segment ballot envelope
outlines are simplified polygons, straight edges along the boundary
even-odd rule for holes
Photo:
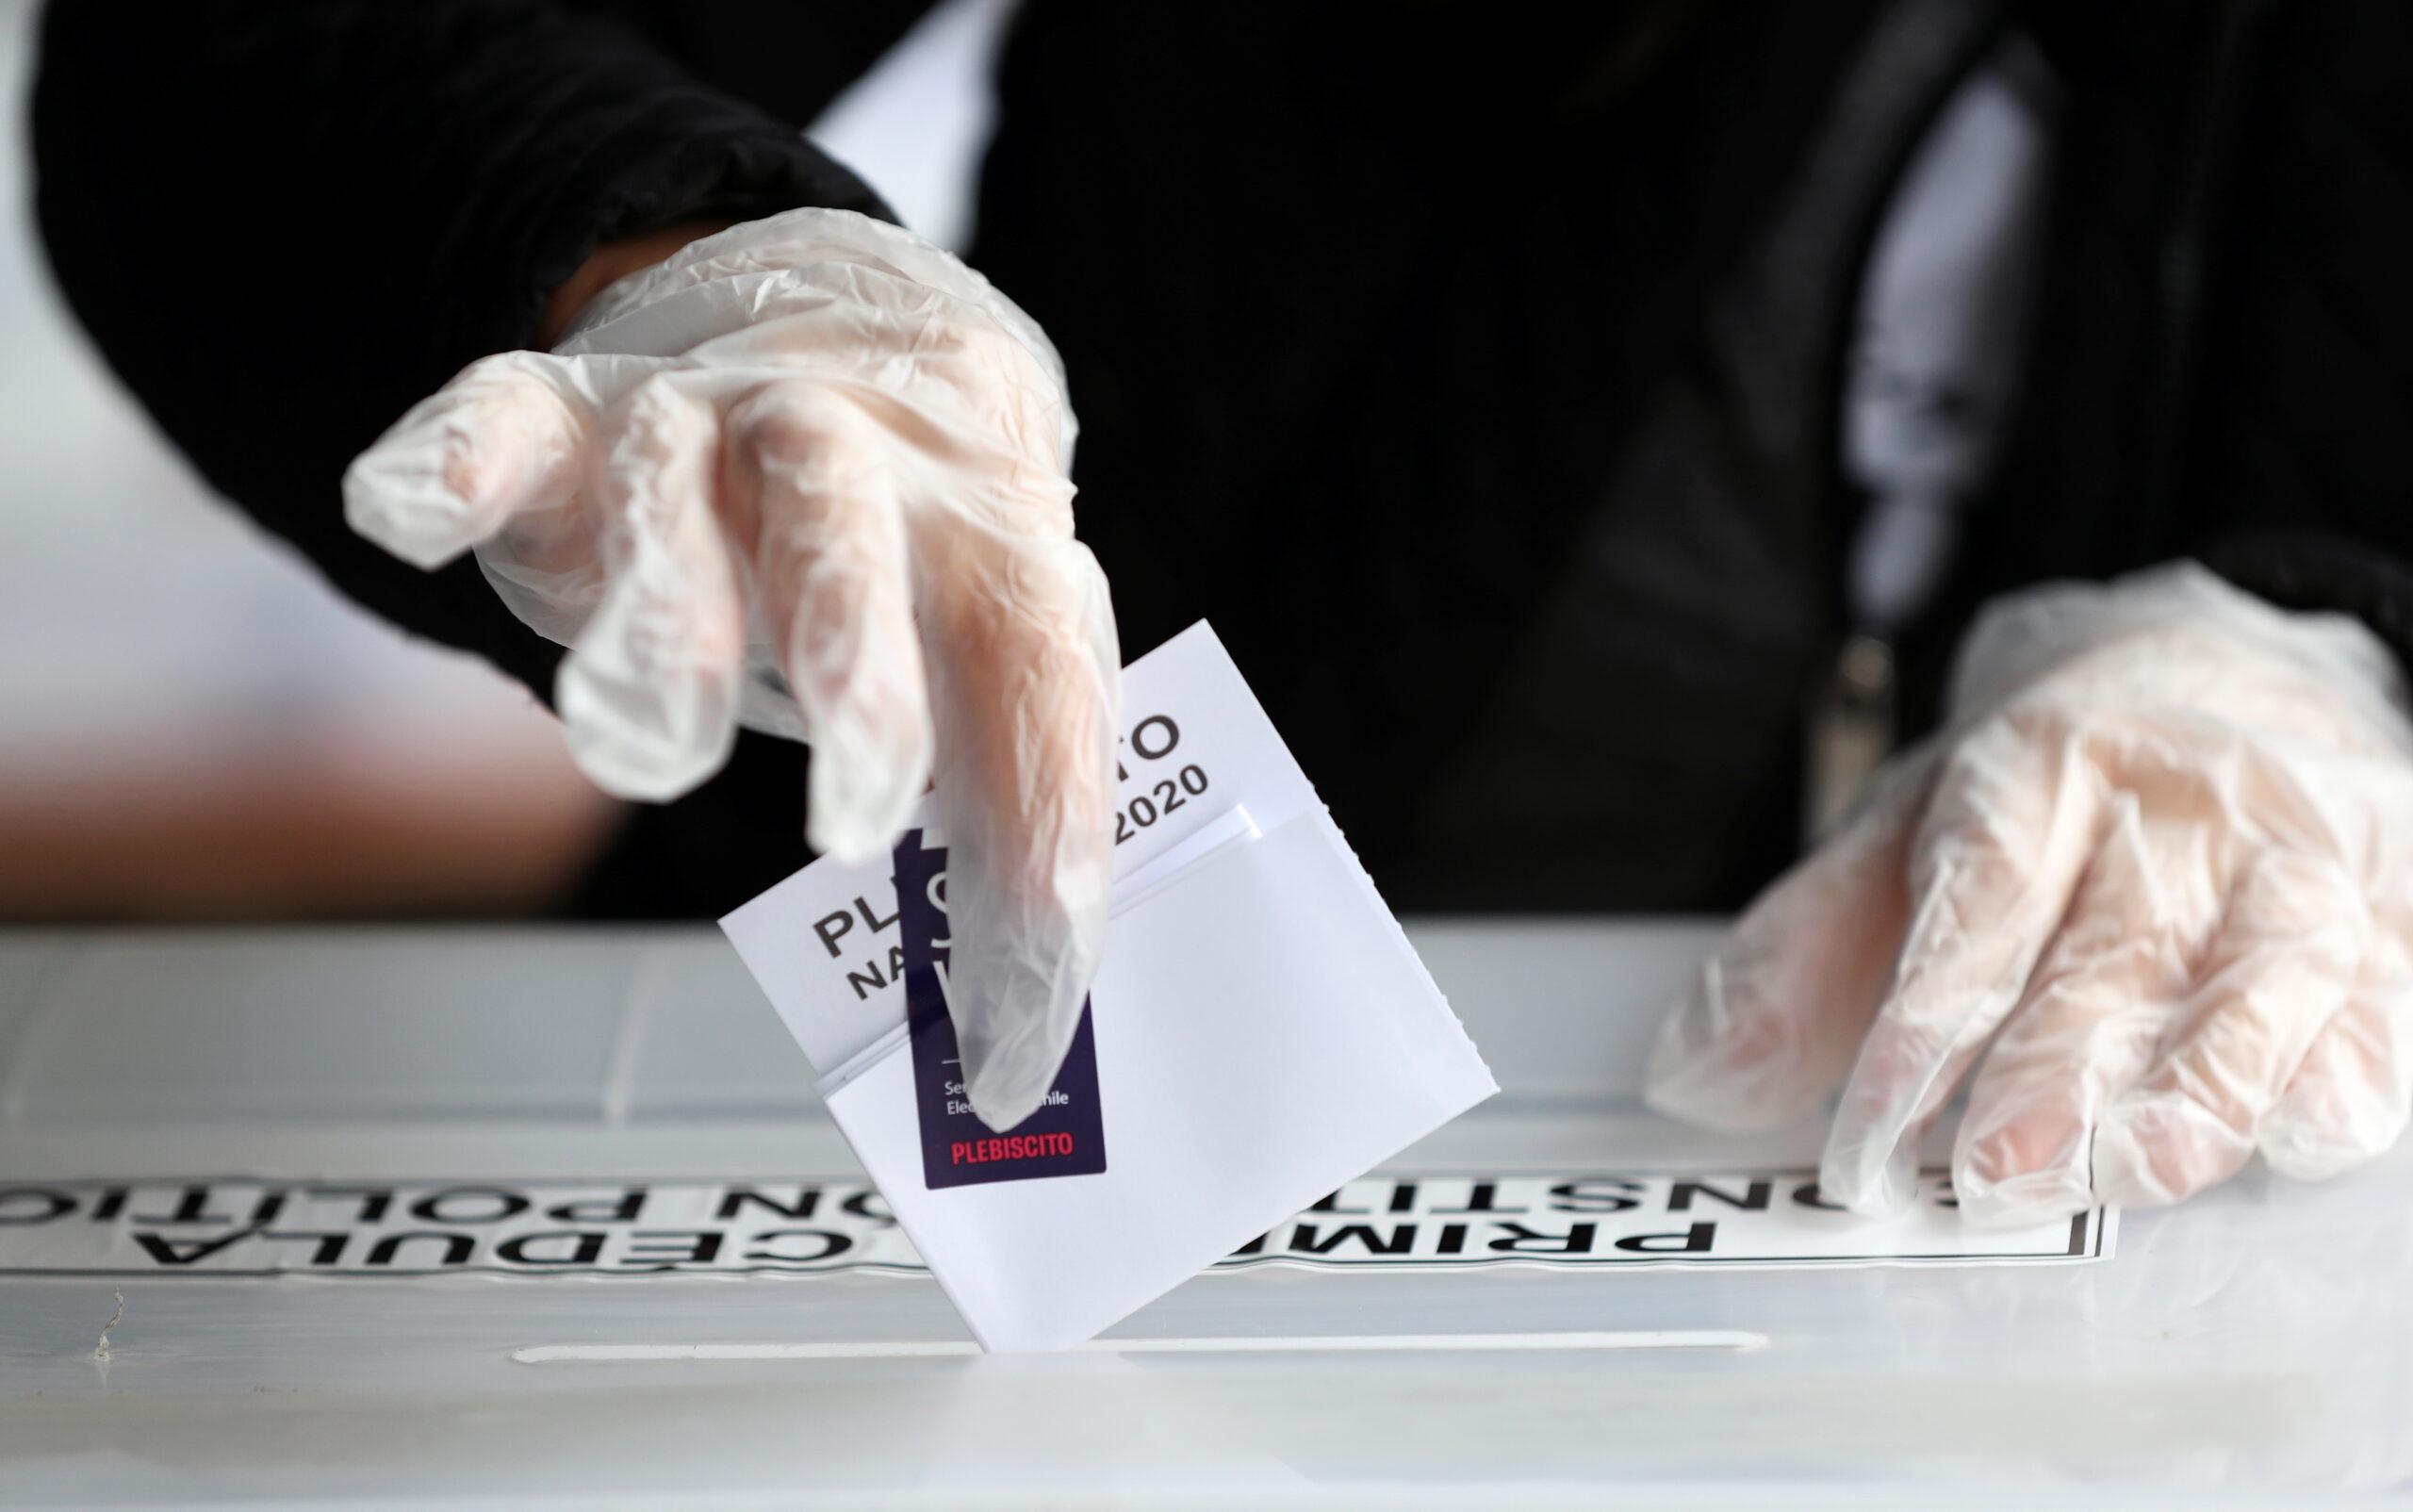
[[[815,1070],[829,1109],[929,1268],[987,1350],[1059,1350],[1089,1338],[1495,1093],[1493,1078],[1350,847],[1212,632],[1202,621],[1126,668],[1118,770],[1114,889],[1105,957],[1065,1067],[1041,1110],[1013,1130],[988,1130],[964,1103],[944,1002],[944,835],[917,824],[886,864],[813,863],[729,915],[721,925]]]

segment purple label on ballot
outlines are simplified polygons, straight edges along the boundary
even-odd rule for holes
[[[914,1079],[927,1186],[933,1189],[969,1184],[1102,1173],[1107,1167],[1099,1106],[1096,1060],[1090,1005],[1085,1002],[1071,1046],[1044,1102],[1029,1118],[1007,1132],[993,1131],[973,1112],[966,1097],[955,1032],[944,992],[950,951],[944,898],[946,850],[924,848],[919,830],[906,833],[894,854]]]

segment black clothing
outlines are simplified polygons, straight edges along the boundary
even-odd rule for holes
[[[759,214],[805,203],[878,209],[872,193],[769,115],[700,85],[621,28],[524,4],[82,4],[68,0],[46,10],[33,114],[38,214],[59,287],[119,374],[212,485],[301,549],[345,592],[407,630],[479,652],[546,695],[560,650],[519,625],[467,558],[431,576],[352,534],[341,517],[341,470],[409,406],[481,354],[532,344],[544,296],[607,238],[716,210]]]
[[[2393,0],[1624,0],[1597,6],[1268,0],[1206,8],[1026,0],[1007,49],[972,257],[1058,341],[1081,420],[1079,521],[1113,583],[1126,654],[1209,616],[1395,906],[1711,909],[1737,905],[1792,852],[1805,696],[1846,630],[1840,567],[1859,509],[1837,467],[1840,379],[1868,243],[1902,164],[1950,90],[2012,24],[2027,27],[2060,74],[2062,105],[2039,328],[2009,452],[1952,585],[1904,653],[1927,687],[1980,598],[2048,575],[2102,575],[2189,551],[2283,604],[2346,608],[2413,651],[2413,14]],[[477,355],[530,341],[541,296],[603,238],[706,213],[879,203],[795,133],[917,16],[913,4],[186,3],[54,0],[35,101],[40,214],[62,288],[123,376],[216,485],[302,548],[345,590],[410,630],[482,652],[546,695],[558,650],[512,620],[468,564],[423,576],[348,534],[337,495],[342,466],[407,406]],[[583,901],[595,912],[722,911],[801,863],[802,753],[747,735],[728,772],[684,801],[640,814]]]

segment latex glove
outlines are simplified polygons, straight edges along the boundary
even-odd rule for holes
[[[1924,1134],[1974,1065],[1951,1167],[1963,1214],[1993,1225],[2040,1222],[2101,1204],[2166,1205],[2228,1177],[2258,1151],[2284,1175],[2322,1178],[2386,1150],[2405,1126],[2413,1074],[2413,739],[2393,659],[2361,626],[2338,616],[2286,615],[2185,564],[2103,585],[2051,585],[1992,605],[1962,648],[1946,731],[1881,775],[1873,800],[1838,838],[1773,886],[1744,916],[1661,1030],[1646,1095],[1661,1110],[1725,1128],[1774,1127],[1804,1116],[1844,1082],[1820,1172],[1823,1193],[1860,1213],[1885,1212],[1909,1199]]]
[[[1110,796],[1119,661],[1107,584],[1091,552],[1075,540],[1069,466],[1075,429],[1056,353],[1035,323],[960,261],[901,229],[846,211],[801,210],[731,227],[603,290],[552,353],[510,352],[481,360],[403,417],[346,474],[346,516],[356,532],[427,568],[472,549],[491,584],[525,624],[567,647],[555,700],[577,762],[607,792],[659,801],[687,792],[722,765],[740,725],[812,742],[808,837],[815,848],[853,863],[883,853],[932,777],[949,854],[953,1000],[971,1104],[994,1129],[1010,1129],[1035,1109],[1058,1069],[1101,950],[1110,879]]]

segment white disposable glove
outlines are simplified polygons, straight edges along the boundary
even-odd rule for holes
[[[1075,429],[1057,355],[1039,327],[974,271],[907,231],[849,212],[809,208],[730,227],[606,288],[552,353],[511,352],[482,359],[411,411],[349,468],[344,496],[352,528],[402,558],[431,568],[472,549],[493,587],[530,628],[567,647],[555,698],[574,757],[599,786],[620,797],[665,801],[691,789],[722,765],[739,725],[812,742],[808,835],[815,848],[853,863],[881,854],[933,776],[949,858],[954,1011],[972,1106],[993,1129],[1010,1129],[1036,1109],[1059,1067],[1101,951],[1110,879],[1110,797],[1119,660],[1106,581],[1075,532],[1068,472]]]
[[[1844,1083],[1820,1173],[1824,1194],[1860,1213],[1884,1212],[1908,1200],[1924,1133],[1975,1065],[1951,1171],[1962,1212],[1982,1224],[2036,1223],[2104,1204],[2169,1204],[2230,1176],[2258,1150],[2277,1172],[2319,1179],[2384,1152],[2405,1126],[2413,1086],[2413,737],[2394,661],[2370,633],[2341,616],[2285,614],[2185,564],[2101,585],[2055,584],[1995,602],[1974,627],[1955,673],[1950,727],[1880,776],[1872,801],[1839,837],[1772,887],[1740,921],[1661,1030],[1646,1095],[1658,1109],[1724,1128],[1773,1127],[1804,1116]]]

